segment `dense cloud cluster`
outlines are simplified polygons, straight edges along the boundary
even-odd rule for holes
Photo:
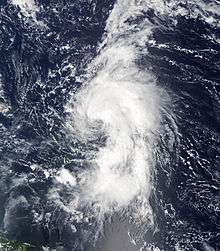
[[[219,226],[217,220],[219,216],[219,116],[219,22],[219,4],[215,1],[178,1],[165,2],[160,0],[139,1],[103,1],[9,0],[0,2],[0,206],[0,226],[9,238],[44,246],[61,244],[68,250],[88,250],[94,240],[94,233],[105,225],[105,212],[111,215],[115,212],[125,218],[131,217],[132,224],[141,225],[134,212],[145,212],[147,220],[130,239],[147,250],[206,250],[219,248]],[[103,215],[97,219],[101,207]],[[133,209],[128,206],[134,199]],[[85,184],[93,185],[85,188]],[[136,198],[140,194],[145,196]]]

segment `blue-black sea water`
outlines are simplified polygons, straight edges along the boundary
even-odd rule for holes
[[[189,0],[183,1],[141,0],[0,0],[0,231],[9,239],[32,244],[38,250],[59,247],[66,251],[148,251],[220,251],[220,135],[220,97],[219,93],[220,75],[220,3],[216,0]],[[146,164],[151,166],[146,183],[146,190],[150,187],[145,208],[149,211],[149,219],[142,223],[137,196],[145,191],[145,184],[140,180],[140,190],[130,196],[140,178],[130,181],[129,176],[135,166],[135,152],[131,154],[122,141],[127,139],[126,133],[132,132],[133,145],[137,144],[138,151],[146,151],[147,159]],[[98,170],[120,156],[117,149],[111,154],[111,143],[115,141],[123,150],[127,158],[124,166],[118,165],[111,167],[120,177],[127,177],[122,181],[104,173],[90,190],[93,176],[86,176],[90,170]],[[91,114],[80,117],[81,107],[74,113],[84,96],[92,98],[86,100],[82,109],[91,109]],[[157,104],[161,118],[158,127],[154,124]],[[145,79],[158,86],[147,89],[143,87]],[[145,121],[149,122],[149,132],[141,138]],[[121,100],[128,100],[123,104],[127,109],[119,113]],[[90,136],[83,128],[89,128],[95,136]],[[94,83],[93,79],[104,82],[104,86]],[[141,213],[145,211],[144,202],[141,207]],[[140,161],[140,171],[145,164]],[[149,108],[144,107],[152,99]],[[134,217],[133,208],[138,208]],[[137,116],[131,113],[135,108]],[[102,112],[108,106],[107,113]],[[89,122],[94,117],[94,124]],[[101,159],[101,152],[106,158]],[[78,128],[85,131],[79,133]]]

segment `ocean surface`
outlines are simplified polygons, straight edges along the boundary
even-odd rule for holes
[[[10,239],[33,244],[38,251],[47,247],[71,251],[220,251],[220,97],[219,93],[220,75],[220,2],[216,0],[117,0],[0,0],[0,231]]]

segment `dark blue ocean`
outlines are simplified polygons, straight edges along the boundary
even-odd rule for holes
[[[216,0],[188,0],[184,1],[142,0],[19,0],[0,0],[0,229],[9,239],[33,244],[40,251],[47,247],[68,251],[211,251],[220,251],[220,96],[219,92],[220,76],[220,2]]]

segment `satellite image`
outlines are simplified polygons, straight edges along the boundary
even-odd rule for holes
[[[220,0],[0,0],[0,251],[220,251]]]

